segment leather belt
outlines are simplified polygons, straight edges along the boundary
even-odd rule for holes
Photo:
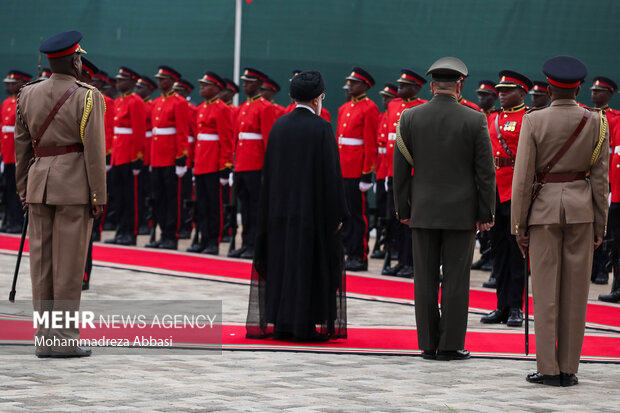
[[[515,158],[501,157],[494,157],[494,164],[496,169],[498,169],[502,167],[514,167],[515,162]]]
[[[84,147],[82,143],[78,143],[76,144],[60,146],[38,147],[34,148],[34,154],[35,158],[42,157],[56,156],[76,152],[84,152]]]
[[[536,178],[537,182],[544,183],[563,183],[577,181],[586,179],[586,172],[566,172],[564,173],[543,173],[537,174]]]

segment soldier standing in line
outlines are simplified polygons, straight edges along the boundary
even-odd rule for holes
[[[495,104],[498,96],[497,94],[497,90],[495,89],[496,83],[489,80],[483,80],[479,82],[479,86],[476,91],[478,98],[478,105],[483,113],[488,116],[493,112],[496,111]]]
[[[275,96],[280,90],[279,84],[269,77],[262,83],[260,90],[262,97],[273,104],[276,108],[277,118],[285,114],[285,108],[274,101]]]
[[[577,106],[575,98],[587,73],[585,65],[577,59],[565,55],[546,60],[542,72],[548,77],[551,107],[531,111],[523,119],[512,187],[511,228],[522,251],[529,247],[532,288],[534,301],[537,371],[526,376],[527,382],[555,386],[572,386],[578,384],[577,374],[584,335],[589,285],[587,274],[590,269],[594,249],[601,245],[606,228],[608,205],[608,133],[604,116],[597,111],[593,112]]]
[[[462,94],[461,96],[458,97],[458,103],[459,103],[466,106],[478,111],[481,111],[481,109],[478,105],[463,98]],[[462,83],[464,86],[465,80],[463,78]]]
[[[267,77],[264,73],[252,68],[245,68],[242,76],[244,92],[248,97],[238,110],[233,139],[236,140],[235,153],[234,178],[235,191],[241,202],[241,210],[243,227],[241,248],[229,252],[228,256],[252,259],[254,254],[261,176],[261,172],[264,160],[264,156],[270,130],[277,117],[275,106],[261,96],[260,87]]]
[[[15,114],[17,98],[17,94],[22,86],[31,80],[32,76],[24,72],[12,69],[4,80],[6,92],[9,96],[2,102],[1,117],[0,121],[1,129],[1,147],[0,151],[1,157],[2,172],[4,181],[4,190],[2,194],[3,202],[5,208],[4,215],[4,219],[0,228],[0,232],[15,233],[21,233],[24,216],[22,208],[16,187],[15,164],[15,139],[14,135],[16,118]]]
[[[367,255],[368,251],[368,230],[366,193],[372,186],[372,175],[377,154],[377,124],[379,113],[377,105],[367,97],[366,91],[376,83],[370,74],[360,67],[353,67],[352,71],[346,78],[347,91],[351,98],[350,102],[346,102],[339,108],[338,115],[337,136],[346,200],[351,217],[344,224],[342,230],[343,241],[347,257],[345,264],[346,270],[353,271],[364,271],[368,269]]]
[[[155,208],[156,221],[161,228],[161,238],[147,244],[148,248],[177,249],[177,244],[180,221],[180,181],[187,171],[187,163],[189,127],[189,111],[187,101],[173,90],[174,82],[181,78],[180,73],[168,66],[161,65],[155,76],[158,80],[158,86],[162,95],[153,101],[151,118],[153,135],[151,139],[151,183]]]
[[[544,81],[533,80],[533,86],[529,93],[531,97],[532,101],[532,108],[542,108],[547,107],[549,103],[548,83]]]
[[[377,159],[375,171],[376,184],[375,185],[375,197],[377,212],[377,218],[387,216],[387,192],[386,188],[387,168],[387,122],[387,111],[388,105],[392,100],[398,96],[398,86],[392,83],[386,83],[383,89],[378,92],[382,97],[382,105],[384,111],[379,114],[377,132]],[[380,249],[381,234],[377,232],[375,244],[370,257],[376,259],[382,259],[385,255],[385,250]],[[387,244],[388,240],[384,238],[382,242]],[[376,226],[378,232],[380,228]]]
[[[192,230],[192,224],[190,216],[190,208],[187,203],[193,199],[193,177],[194,151],[196,144],[196,125],[197,107],[191,101],[190,95],[194,88],[193,84],[184,79],[180,79],[174,83],[173,88],[177,94],[187,101],[189,113],[189,130],[188,141],[187,172],[181,177],[181,198],[180,202],[181,214],[181,219],[178,239],[190,239]]]
[[[218,255],[223,223],[223,215],[221,199],[221,188],[228,185],[228,179],[232,166],[232,109],[224,102],[218,98],[219,92],[226,87],[225,81],[214,72],[207,71],[203,77],[197,81],[201,83],[200,94],[206,101],[198,106],[197,115],[197,129],[194,170],[196,194],[196,206],[197,230],[200,234],[200,242],[189,247],[187,251],[192,252],[199,252],[212,255]]]
[[[78,31],[70,31],[52,37],[41,44],[40,51],[46,53],[53,75],[47,80],[34,82],[24,87],[18,97],[15,136],[16,176],[19,195],[23,203],[28,205],[31,273],[34,310],[40,313],[52,311],[78,311],[81,295],[81,287],[93,217],[99,216],[106,201],[104,113],[104,102],[100,93],[93,87],[77,80],[82,70],[80,41],[82,36]],[[46,329],[42,324],[34,336],[45,341],[36,346],[36,357],[53,357],[60,358],[89,356],[92,351],[76,346],[72,340],[79,339],[79,330],[77,325]],[[49,123],[45,122],[48,117],[54,119]]]
[[[136,245],[136,238],[138,234],[138,176],[142,171],[146,130],[146,109],[142,98],[133,92],[134,88],[139,76],[136,72],[127,67],[121,66],[117,75],[117,86],[121,95],[114,101],[114,133],[111,151],[112,179],[110,183],[116,196],[119,214],[118,227],[114,238],[105,241],[107,243],[125,245]]]
[[[391,212],[395,214],[395,207],[393,203],[393,169],[394,147],[396,139],[396,129],[402,113],[406,109],[426,103],[427,100],[419,98],[417,95],[426,82],[425,78],[412,70],[408,69],[402,69],[401,74],[398,80],[399,88],[398,87],[399,98],[392,100],[388,106],[387,119],[388,142],[386,159],[387,163],[388,197],[389,208]],[[382,274],[409,278],[413,277],[413,263],[411,233],[407,225],[397,222],[394,234],[395,239],[398,250],[398,263],[394,266],[383,269]]]
[[[231,110],[231,116],[233,127],[236,123],[236,118],[238,110],[238,107],[233,104],[233,98],[239,91],[239,86],[231,79],[223,77],[226,87],[220,91],[217,98],[226,103]],[[222,205],[231,205],[232,195],[232,188],[230,184],[230,177],[232,177],[232,171],[229,175],[228,182],[224,185],[222,180],[221,197]],[[221,242],[231,242],[232,229],[228,228],[229,229],[222,234]],[[236,213],[234,213],[234,217],[231,219],[236,219]],[[234,146],[234,138],[233,140],[233,148]]]
[[[138,218],[139,222],[138,235],[146,235],[150,233],[149,223],[146,219],[147,212],[146,203],[146,199],[151,197],[152,192],[150,184],[151,180],[150,173],[150,155],[152,132],[151,118],[152,104],[151,94],[157,87],[156,83],[151,79],[143,75],[141,75],[135,86],[134,92],[141,97],[144,103],[146,119],[146,125],[144,153],[142,169],[138,176]]]
[[[481,318],[481,323],[505,323],[510,327],[521,327],[523,323],[523,293],[525,284],[523,259],[515,238],[511,233],[510,222],[511,193],[515,159],[523,117],[526,110],[524,99],[532,85],[531,81],[522,74],[508,70],[499,72],[500,80],[496,87],[498,91],[502,110],[488,117],[488,126],[493,149],[496,172],[497,195],[495,221],[495,228],[491,234],[491,241],[494,258],[493,269],[497,282],[497,309]]]

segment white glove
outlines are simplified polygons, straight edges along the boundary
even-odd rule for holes
[[[4,162],[0,162],[0,173],[4,173],[5,166]]]
[[[388,182],[388,178],[386,177],[384,181],[384,187],[386,192],[390,189],[388,189],[389,187]]]
[[[229,185],[232,186],[233,186],[234,181],[233,176],[233,175],[232,171],[229,175]]]
[[[112,167],[111,165],[106,165],[106,173],[109,172]]]
[[[140,174],[141,170],[139,169],[132,169],[133,176],[136,176]]]
[[[368,183],[362,182],[360,180],[359,186],[359,190],[362,192],[366,192],[370,189],[371,189],[373,185],[372,183]]]
[[[229,184],[229,179],[225,178],[220,178],[219,181],[222,186],[225,186]]]
[[[178,177],[181,178],[184,176],[187,171],[187,166],[175,166],[175,172]]]
[[[149,165],[149,173],[153,172],[152,171],[152,166]]]

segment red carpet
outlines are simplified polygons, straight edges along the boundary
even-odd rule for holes
[[[259,340],[245,339],[245,327],[241,325],[223,325],[222,330],[222,349],[227,350],[248,350],[293,351],[393,355],[416,355],[421,352],[417,349],[416,329],[393,327],[349,327],[349,335],[347,339],[321,343],[296,343],[269,339]],[[472,330],[467,333],[465,347],[476,357],[535,358],[535,342],[534,335],[530,335],[530,355],[526,357],[524,353],[523,335],[520,331]],[[97,339],[103,336],[109,339],[127,339],[132,343],[136,335],[162,339],[174,336],[172,347],[202,349],[212,349],[219,346],[211,341],[205,341],[205,336],[201,331],[180,329],[171,334],[169,329],[150,330],[146,334],[144,329],[134,328],[102,328],[95,330],[82,328],[81,339]],[[589,333],[585,336],[581,360],[615,362],[620,362],[620,335],[608,335]],[[34,330],[31,320],[20,317],[0,317],[0,344],[32,344]]]
[[[134,269],[194,278],[217,280],[249,284],[251,265],[248,261],[209,257],[202,255],[174,251],[154,250],[141,248],[112,246],[96,243],[93,248],[93,258],[96,263],[103,266]],[[352,297],[402,303],[413,303],[414,293],[413,281],[409,280],[370,274],[350,273],[347,277],[347,295]],[[598,301],[590,301],[588,305],[587,322],[589,327],[620,328],[620,305],[603,303]],[[470,310],[477,312],[486,312],[496,308],[496,296],[493,290],[472,288],[470,292]],[[0,249],[13,253],[19,249],[19,236],[0,235]],[[530,296],[530,310],[533,315],[533,304]],[[28,244],[24,250],[28,251]]]

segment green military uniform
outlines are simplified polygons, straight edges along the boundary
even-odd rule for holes
[[[476,222],[493,222],[495,198],[495,176],[490,139],[485,115],[459,104],[453,95],[436,94],[428,103],[408,109],[401,115],[397,140],[399,150],[394,152],[394,194],[396,210],[400,219],[410,218],[413,240],[416,317],[419,347],[426,352],[463,350],[467,323],[470,269],[475,241]],[[468,74],[465,65],[456,58],[444,58],[434,64],[427,74],[433,73],[433,80],[455,81]],[[440,262],[443,266],[441,316],[438,307],[438,295]],[[409,161],[413,161],[414,171],[412,176],[412,167]]]

